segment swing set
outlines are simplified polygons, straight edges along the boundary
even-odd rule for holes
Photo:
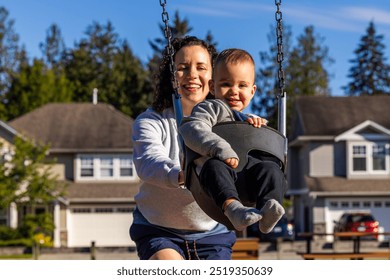
[[[245,166],[249,155],[254,155],[262,157],[270,157],[277,160],[280,164],[282,171],[285,171],[287,160],[286,116],[286,94],[284,91],[284,73],[282,65],[283,59],[283,38],[282,34],[283,28],[282,23],[281,0],[275,0],[276,10],[275,17],[276,21],[277,49],[277,61],[279,66],[278,70],[279,92],[276,96],[278,100],[278,130],[265,126],[256,129],[251,125],[245,122],[228,122],[219,124],[213,127],[213,132],[225,139],[239,156],[239,164],[236,170],[238,173]],[[204,212],[213,219],[225,225],[230,229],[235,229],[231,223],[200,183],[195,168],[194,161],[199,155],[187,148],[181,140],[181,148],[184,152],[185,158],[184,163],[185,185],[191,192],[195,200]],[[167,53],[170,58],[170,65],[171,79],[174,91],[172,95],[176,121],[179,126],[183,116],[180,98],[178,91],[179,85],[175,76],[176,71],[174,63],[174,51],[171,43],[172,37],[169,25],[169,18],[166,8],[166,0],[160,0],[160,4],[162,8],[162,19],[165,25],[165,36],[167,40]],[[256,201],[244,193],[240,195],[240,199],[244,205],[253,207]]]

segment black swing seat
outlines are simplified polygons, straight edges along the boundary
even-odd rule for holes
[[[284,151],[286,146],[286,137],[276,130],[267,126],[256,128],[245,122],[224,122],[213,127],[213,131],[227,141],[239,156],[239,164],[237,168],[237,172],[241,171],[246,164],[249,155],[260,158],[264,157],[278,162],[283,172],[286,162]],[[186,148],[186,159],[185,170],[186,180],[185,184],[191,192],[195,200],[204,212],[213,219],[225,225],[230,229],[235,229],[230,222],[219,207],[215,203],[209,194],[199,182],[198,176],[195,170],[195,165],[193,161],[200,156],[196,153],[188,148]],[[240,199],[244,205],[250,206],[254,206],[254,201],[244,194],[240,194]]]

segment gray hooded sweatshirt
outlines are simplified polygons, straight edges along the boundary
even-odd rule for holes
[[[149,109],[137,117],[133,126],[132,138],[134,151],[133,158],[137,174],[143,181],[138,192],[135,197],[137,207],[146,219],[151,223],[160,226],[182,230],[199,231],[205,231],[210,230],[216,227],[217,223],[207,215],[204,212],[195,201],[191,193],[188,189],[180,187],[178,183],[178,175],[181,169],[179,159],[179,150],[177,126],[174,113],[172,108],[168,108],[160,114],[151,109]]]

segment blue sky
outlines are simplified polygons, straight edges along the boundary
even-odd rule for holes
[[[95,21],[104,24],[110,21],[121,38],[127,39],[135,55],[145,62],[153,53],[147,41],[161,36],[158,25],[161,21],[161,8],[158,0],[145,0],[139,1],[117,0],[2,0],[0,6],[4,6],[10,13],[9,17],[15,20],[15,30],[20,36],[20,42],[25,45],[30,57],[40,57],[39,43],[44,41],[47,29],[53,23],[59,24],[67,47],[73,47],[74,42],[83,38],[86,28]],[[283,0],[282,5],[283,21],[292,27],[294,41],[297,36],[302,34],[305,27],[312,24],[315,28],[315,32],[324,38],[323,44],[329,48],[329,54],[336,62],[327,68],[332,76],[330,83],[332,95],[343,95],[340,87],[346,85],[349,81],[347,77],[350,66],[349,60],[354,58],[353,51],[357,48],[361,38],[365,33],[370,21],[374,21],[378,33],[385,36],[384,42],[386,46],[386,56],[390,62],[390,4],[388,0],[328,0],[324,1],[294,0]],[[218,50],[233,47],[243,48],[250,51],[259,67],[259,52],[269,50],[267,35],[270,31],[270,26],[275,20],[275,0],[167,0],[167,8],[172,20],[177,9],[182,17],[189,20],[190,25],[193,29],[192,34],[204,38],[209,30],[218,44]]]

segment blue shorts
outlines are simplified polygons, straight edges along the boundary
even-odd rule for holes
[[[141,260],[148,260],[154,254],[160,250],[170,248],[175,250],[186,260],[196,259],[207,260],[231,260],[232,248],[236,240],[235,231],[231,231],[208,236],[194,240],[186,240],[181,237],[167,231],[161,228],[151,225],[135,224],[133,223],[130,228],[130,234],[131,238],[136,244],[138,255]]]

